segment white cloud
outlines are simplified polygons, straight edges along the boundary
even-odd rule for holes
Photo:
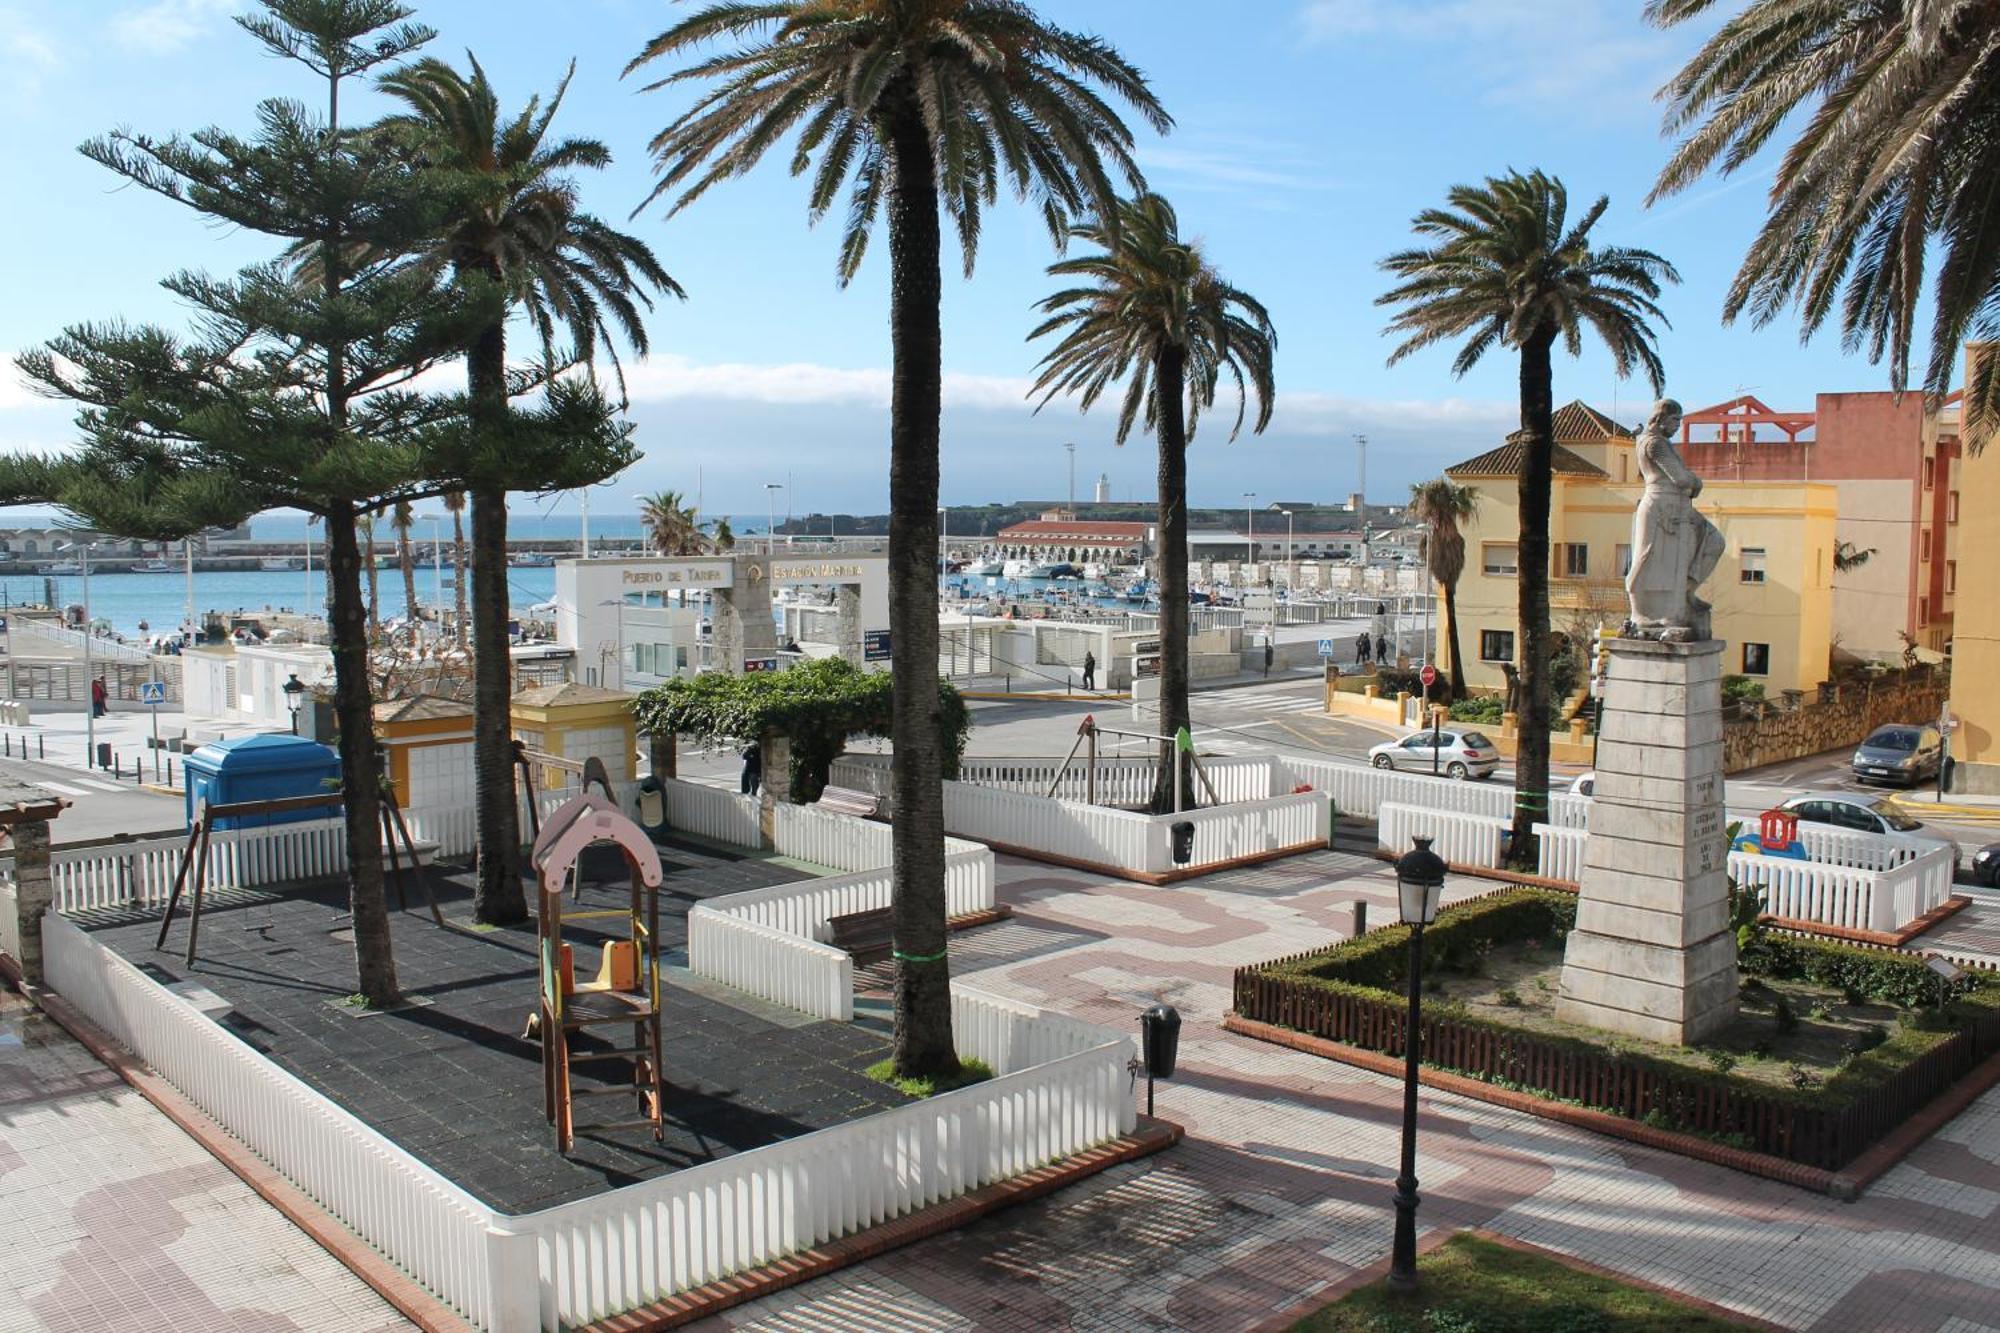
[[[192,43],[216,19],[230,14],[238,7],[234,0],[156,0],[152,4],[124,11],[113,18],[110,27],[114,41],[128,49],[154,54],[165,54],[179,51]]]
[[[1575,106],[1586,102],[1595,113],[1611,107],[1627,114],[1650,110],[1653,94],[1679,62],[1679,42],[1643,24],[1633,0],[1305,0],[1300,19],[1308,41],[1370,46],[1386,42],[1420,42],[1425,60],[1450,65],[1452,75],[1479,89],[1490,102]]]
[[[695,398],[780,405],[831,404],[888,407],[891,394],[891,375],[887,368],[844,369],[808,363],[765,365],[734,363],[701,364],[682,356],[656,355],[639,364],[626,366],[627,388],[634,402]],[[944,377],[944,397],[947,407],[1020,408],[1027,402],[1029,379],[947,372]]]

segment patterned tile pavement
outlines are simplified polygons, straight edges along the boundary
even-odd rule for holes
[[[1143,1005],[1165,999],[1184,1014],[1179,1077],[1158,1089],[1160,1113],[1188,1127],[1183,1146],[954,1232],[727,1313],[699,1327],[794,1333],[823,1330],[1242,1330],[1296,1319],[1333,1283],[1386,1255],[1401,1092],[1395,1081],[1221,1032],[1233,967],[1320,946],[1338,937],[1344,904],[1362,897],[1373,915],[1393,912],[1393,880],[1379,863],[1330,851],[1158,890],[1012,860],[1002,864],[1002,897],[1018,913],[1012,922],[955,938],[955,965],[985,988],[1108,1024],[1131,1026]],[[1419,1127],[1423,1227],[1483,1226],[1796,1329],[1953,1333],[2000,1328],[2000,1090],[1987,1094],[1852,1204],[1427,1090]],[[1448,896],[1487,890],[1488,884],[1460,884]]]
[[[10,1333],[178,1333],[288,1333],[293,1330],[376,1333],[412,1328],[399,1314],[52,1022],[0,988],[0,1263],[0,1329]]]

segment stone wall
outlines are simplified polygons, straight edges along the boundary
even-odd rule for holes
[[[1925,723],[1937,720],[1948,694],[1948,677],[1942,672],[1923,670],[1876,681],[1857,680],[1823,687],[1819,696],[1790,707],[1774,702],[1750,706],[1751,715],[1725,724],[1723,735],[1724,772],[1734,773],[1860,744],[1876,727],[1891,723]]]

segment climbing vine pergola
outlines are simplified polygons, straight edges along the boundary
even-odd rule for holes
[[[890,673],[864,672],[841,658],[825,658],[780,671],[732,675],[716,671],[670,681],[640,694],[633,707],[640,729],[656,734],[675,733],[702,745],[766,744],[775,738],[790,741],[789,794],[793,801],[807,802],[817,799],[827,782],[830,765],[854,735],[890,736],[892,687]],[[939,718],[947,779],[955,777],[971,725],[967,704],[953,685],[939,679]]]

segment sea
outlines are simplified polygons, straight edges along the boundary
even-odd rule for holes
[[[89,593],[90,616],[128,638],[176,631],[187,616],[187,575],[178,567],[172,573],[91,573]],[[210,611],[292,610],[323,614],[326,592],[316,527],[313,571],[196,571],[193,600],[199,616]],[[454,597],[449,522],[439,523],[446,565],[440,577],[436,572],[430,524],[421,521],[413,531],[417,552],[416,596],[423,606],[449,605]],[[517,509],[510,513],[509,536],[523,540],[579,540],[581,527],[576,513],[552,514]],[[509,568],[510,604],[521,613],[554,597],[553,568]],[[304,543],[309,530],[302,514],[269,514],[251,520],[254,540]],[[7,606],[44,603],[44,575],[0,577],[0,612]],[[638,514],[593,514],[589,520],[591,540],[638,538],[644,529]],[[378,571],[379,616],[387,621],[406,611],[401,570],[389,564]],[[81,605],[85,601],[82,575],[53,575],[58,605]],[[729,516],[738,538],[763,535],[770,526],[765,514]],[[394,534],[378,532],[378,555],[394,553]]]

